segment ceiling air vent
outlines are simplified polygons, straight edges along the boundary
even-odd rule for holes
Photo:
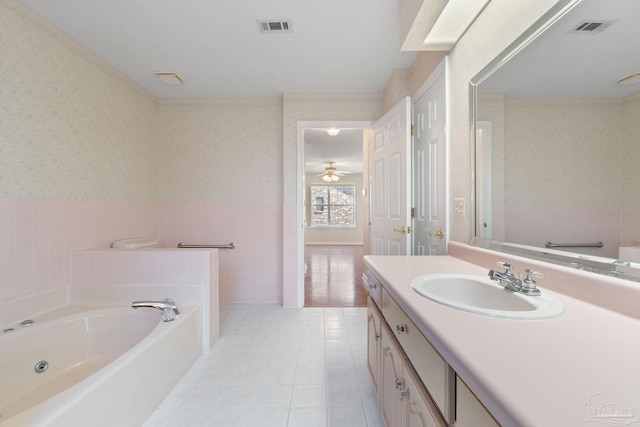
[[[603,31],[611,25],[614,21],[590,20],[584,20],[573,29],[572,32],[577,33],[599,33]]]
[[[265,33],[283,33],[292,32],[291,20],[257,20],[260,32]]]

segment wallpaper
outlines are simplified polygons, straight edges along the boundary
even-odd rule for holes
[[[625,144],[622,148],[622,153],[621,164],[623,168],[623,179],[621,185],[624,187],[623,198],[622,202],[640,205],[640,167],[637,166],[640,164],[640,119],[640,92],[625,99],[623,106],[623,120],[625,124],[627,134],[624,137]]]
[[[625,126],[622,120],[622,106],[618,100],[552,100],[532,101],[507,101],[505,108],[505,201],[510,202],[603,203],[620,202],[623,190],[620,164],[624,155]]]
[[[236,100],[176,101],[164,100],[160,104],[156,125],[158,132],[157,149],[159,165],[158,181],[160,202],[181,203],[277,204],[282,202],[282,102],[278,100]]]
[[[151,147],[154,140],[153,119],[155,105],[151,97],[135,87],[114,70],[53,27],[11,0],[1,0],[0,9],[0,88],[0,197],[25,197],[78,200],[129,201],[150,201],[155,199],[155,161]]]

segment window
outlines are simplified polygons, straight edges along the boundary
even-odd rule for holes
[[[355,186],[338,186],[312,185],[310,188],[310,200],[312,200],[310,224],[313,227],[355,227]]]

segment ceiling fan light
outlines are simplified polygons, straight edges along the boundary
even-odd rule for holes
[[[325,131],[331,136],[337,136],[340,132],[340,130],[334,127],[330,127],[332,128],[329,128]]]

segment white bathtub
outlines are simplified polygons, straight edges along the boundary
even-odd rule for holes
[[[77,427],[88,426],[140,426],[197,358],[201,351],[198,308],[180,307],[180,314],[174,322],[162,322],[160,311],[152,309],[133,309],[129,307],[121,307],[86,311],[17,328],[12,332],[0,333],[0,426],[38,427],[43,426]],[[41,361],[48,361],[48,368],[43,373],[36,373],[35,366]]]

